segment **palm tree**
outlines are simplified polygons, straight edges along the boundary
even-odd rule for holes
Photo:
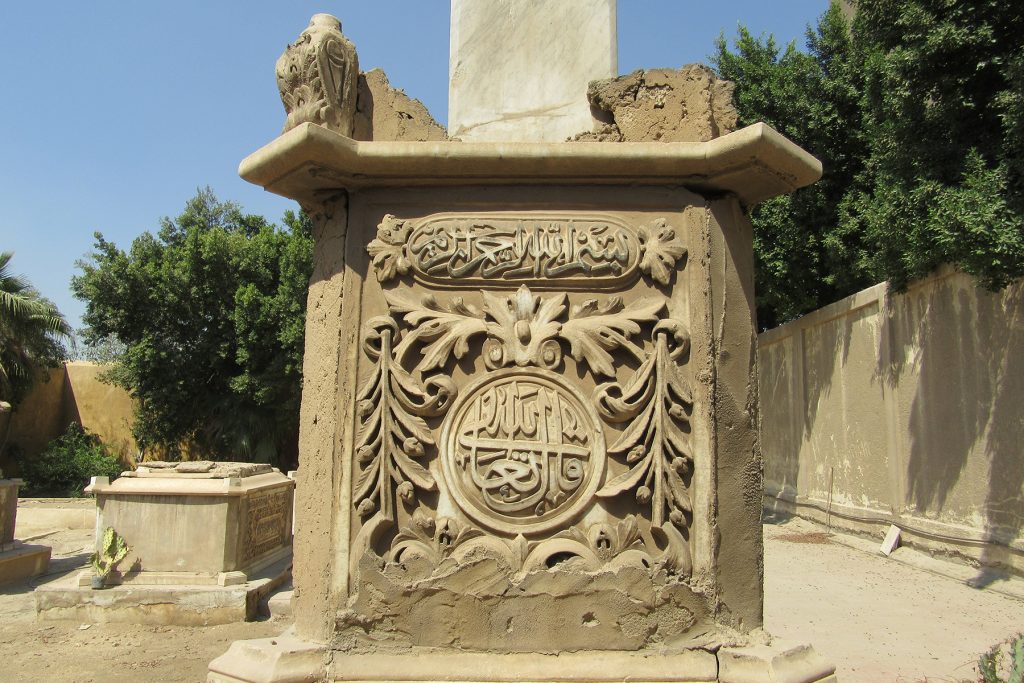
[[[41,368],[55,366],[66,357],[65,342],[72,342],[72,331],[66,320],[54,304],[39,294],[24,277],[15,275],[9,270],[13,252],[1,252],[0,257],[0,413],[22,398]]]

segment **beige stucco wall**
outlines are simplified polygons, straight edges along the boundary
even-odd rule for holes
[[[78,422],[87,430],[97,435],[126,466],[132,464],[138,449],[131,432],[133,413],[132,399],[124,389],[100,381],[100,376],[105,369],[102,365],[86,362],[69,362],[62,368],[50,370],[47,381],[38,382],[11,414],[7,425],[0,423],[0,440],[7,429],[6,445],[15,446],[28,457],[41,453],[50,441],[60,436],[71,422]],[[5,450],[0,455],[0,469],[15,474],[17,467]]]
[[[127,463],[133,462],[138,449],[131,432],[134,404],[130,395],[123,388],[102,382],[99,376],[107,369],[102,365],[85,362],[70,362],[65,365],[66,373],[64,405],[66,418],[74,419],[90,432],[94,433],[120,458]]]
[[[903,528],[905,542],[960,553],[987,563],[1004,563],[1024,570],[1024,336],[1024,281],[995,295],[977,287],[971,277],[947,269],[896,295],[883,283],[759,336],[761,423],[767,507],[825,519],[832,477],[831,515],[834,525],[880,532],[891,522]]]

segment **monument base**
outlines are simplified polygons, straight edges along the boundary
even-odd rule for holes
[[[2,546],[3,550],[0,554],[0,585],[40,575],[47,571],[51,555],[51,548],[46,546],[27,544],[15,541],[13,543]]]
[[[351,654],[332,652],[324,646],[303,641],[288,632],[277,638],[234,642],[226,653],[211,662],[207,683],[311,683],[323,681],[358,681],[364,683],[405,682],[414,683],[493,682],[510,683],[631,681],[749,683],[835,683],[835,669],[809,645],[795,645],[776,640],[772,644],[720,649],[716,652],[700,649],[674,653],[607,651],[572,652],[553,655],[530,653],[504,654],[433,650],[412,650],[401,653]]]
[[[127,623],[157,625],[206,626],[253,620],[257,615],[260,601],[290,578],[291,554],[240,583],[221,585],[215,583],[187,585],[180,583],[180,575],[174,583],[144,585],[130,582],[95,590],[88,587],[88,572],[38,587],[34,593],[37,617],[41,620],[73,620],[98,623]]]

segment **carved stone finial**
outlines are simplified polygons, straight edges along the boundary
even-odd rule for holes
[[[276,64],[276,77],[283,104],[288,114],[283,133],[302,123],[311,122],[351,137],[353,130],[359,69],[355,46],[342,34],[340,20],[328,14],[316,14],[295,43],[288,46]]]

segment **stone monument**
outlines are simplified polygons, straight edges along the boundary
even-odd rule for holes
[[[296,126],[241,163],[243,178],[298,201],[314,219],[316,243],[308,309],[298,479],[295,630],[273,639],[239,642],[210,665],[209,681],[613,681],[831,681],[833,669],[810,649],[767,642],[762,625],[761,462],[758,448],[752,238],[746,208],[817,180],[820,163],[762,123],[703,142],[359,142],[314,120]]]
[[[18,504],[18,490],[23,482],[19,479],[0,479],[0,584],[16,581],[45,573],[48,567],[52,549],[47,546],[24,543],[15,539],[16,523]]]
[[[86,492],[96,496],[96,552],[103,553],[102,542],[106,529],[113,529],[130,547],[129,553],[95,590],[91,587],[94,576],[92,570],[38,588],[35,592],[36,612],[41,619],[86,619],[94,621],[194,625],[218,624],[255,618],[259,600],[287,579],[291,560],[293,481],[268,464],[198,461],[190,462],[146,462],[112,482],[105,477],[95,477]]]

